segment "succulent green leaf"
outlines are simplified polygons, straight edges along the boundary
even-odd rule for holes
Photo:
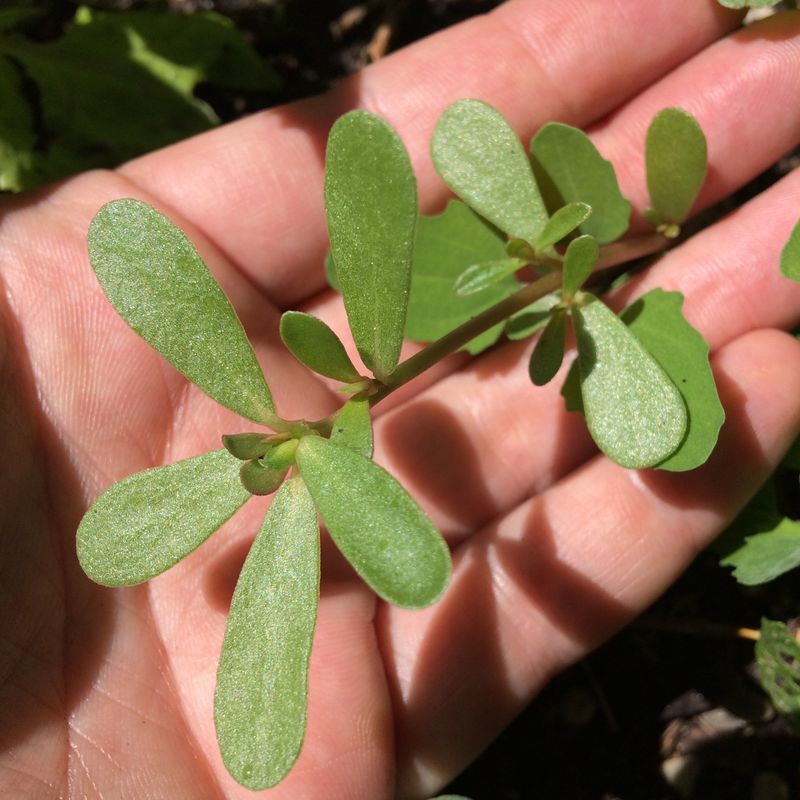
[[[222,405],[251,420],[268,424],[274,420],[274,407],[271,394],[252,348],[230,303],[190,242],[167,218],[145,203],[130,198],[107,203],[92,220],[89,235],[89,252],[91,263],[110,302],[129,325],[189,380]]]
[[[444,212],[438,215],[421,217],[418,221],[406,334],[409,338],[420,341],[433,341],[516,291],[520,286],[519,282],[511,275],[477,294],[460,297],[455,294],[454,285],[459,275],[471,264],[505,259],[505,237],[461,202],[451,201]],[[465,349],[474,354],[492,345],[501,335],[503,325],[499,324],[472,341]]]
[[[352,398],[342,406],[334,419],[330,439],[337,444],[349,447],[367,458],[371,458],[373,451],[373,433],[369,399],[366,395],[361,395]]]
[[[472,265],[465,270],[458,278],[454,287],[457,295],[464,296],[480,292],[511,275],[524,266],[525,262],[517,258],[505,258]]]
[[[789,279],[796,281],[800,281],[800,223],[799,221],[793,229],[791,234],[781,253],[780,262],[780,269],[782,274]]]
[[[537,249],[544,250],[556,244],[570,234],[589,218],[592,212],[591,207],[585,203],[578,202],[567,204],[556,210],[546,224],[535,244]]]
[[[405,324],[417,212],[416,182],[407,153],[400,139],[388,123],[367,111],[353,111],[338,119],[330,132],[326,157],[325,200],[332,256],[354,340],[365,363],[378,378],[384,378],[394,370],[399,359]]]
[[[286,469],[274,469],[267,466],[255,457],[241,465],[240,472],[241,485],[252,495],[268,495],[275,491],[284,479],[286,473]]]
[[[547,324],[532,353],[529,365],[529,372],[532,382],[539,387],[548,383],[557,373],[563,360],[566,337],[566,313],[560,309],[553,312]]]
[[[101,495],[84,515],[77,532],[77,553],[82,568],[93,581],[108,586],[123,586],[141,583],[165,571],[193,551],[236,512],[250,496],[239,482],[238,473],[241,463],[225,450],[217,450],[170,465],[145,470],[114,484]]]
[[[431,142],[431,150],[435,168],[446,184],[473,209],[510,236],[523,239],[532,243],[537,240],[547,220],[548,216],[523,147],[516,134],[502,115],[486,103],[472,99],[458,100],[446,108],[437,122]]]
[[[348,356],[343,345],[337,336],[325,323],[313,316],[297,311],[288,311],[282,315],[280,325],[280,335],[285,345],[299,361],[317,373],[345,383],[357,382],[361,377]]]
[[[634,469],[649,467],[659,464],[675,452],[683,440],[687,429],[687,409],[678,390],[658,363],[613,312],[596,298],[588,296],[586,304],[573,310],[576,333],[582,397],[586,421],[593,438],[602,451],[621,466]]]
[[[686,111],[676,108],[666,108],[655,116],[647,132],[645,154],[647,184],[653,209],[664,223],[681,223],[686,219],[703,183],[707,168],[707,144],[702,130],[696,120]]]
[[[760,683],[769,696],[775,708],[789,723],[795,732],[800,736],[800,645],[786,624],[762,618],[759,640],[755,648],[756,661],[759,669]]]
[[[560,292],[554,292],[540,298],[513,315],[507,320],[505,329],[506,335],[510,340],[519,340],[527,338],[537,331],[546,326],[550,318],[550,312],[560,301]]]
[[[591,274],[599,256],[599,248],[596,240],[587,234],[571,241],[565,254],[563,266],[563,293],[565,297],[572,298]]]
[[[273,445],[264,433],[242,433],[231,435],[222,435],[222,442],[226,450],[232,454],[235,458],[246,461],[255,458],[259,458],[265,454]]]
[[[602,245],[618,239],[628,228],[631,209],[630,203],[621,195],[613,165],[602,157],[586,134],[576,128],[560,123],[549,123],[542,127],[531,142],[531,160],[536,180],[551,214],[568,203],[584,203],[592,208],[591,216],[579,224],[579,232],[593,236]]]
[[[421,509],[400,484],[386,471],[349,447],[315,436],[308,436],[301,440],[297,453],[297,462],[300,472],[334,542],[364,580],[382,598],[398,606],[416,608],[428,606],[442,594],[449,580],[450,556],[445,542]]]
[[[733,9],[756,8],[768,8],[776,5],[782,0],[717,0],[722,6]]]
[[[715,447],[725,414],[718,395],[708,356],[709,348],[702,335],[687,322],[682,312],[683,296],[679,293],[656,289],[646,294],[619,315],[631,332],[658,363],[681,394],[687,410],[687,433],[679,448],[657,467],[672,471],[682,471],[693,469],[706,461]]]
[[[301,479],[294,477],[283,484],[274,499],[244,564],[233,596],[217,675],[215,721],[220,750],[227,769],[239,783],[255,791],[276,785],[288,773],[299,755],[306,728],[309,660],[317,614],[320,576],[320,552],[316,509]]]
[[[262,464],[269,469],[284,472],[294,464],[295,455],[298,444],[298,439],[293,438],[275,445],[264,457],[260,459]]]

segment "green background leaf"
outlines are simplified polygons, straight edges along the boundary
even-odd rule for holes
[[[288,311],[282,315],[280,323],[280,335],[285,345],[300,362],[319,374],[347,383],[357,382],[361,377],[348,356],[342,343],[333,331],[322,321],[310,315],[296,311]]]
[[[431,150],[435,168],[446,184],[473,209],[510,236],[534,243],[543,229],[548,217],[525,152],[516,134],[502,115],[488,104],[472,99],[458,100],[446,108],[436,125],[431,142]]]
[[[620,237],[628,228],[631,209],[630,203],[621,195],[615,173],[610,162],[603,159],[590,139],[579,129],[560,123],[549,123],[542,127],[531,142],[531,158],[534,174],[548,208],[552,212],[570,202],[586,202],[592,209],[592,215],[578,227],[581,233],[591,235],[601,244],[606,244]]]
[[[578,359],[581,377],[581,391],[586,421],[593,438],[603,452],[621,466],[635,469],[653,466],[663,461],[677,449],[685,435],[687,423],[686,407],[679,392],[663,370],[615,314],[599,300],[592,298],[586,305],[573,311],[578,349]]]
[[[565,297],[571,297],[576,293],[591,274],[599,256],[599,248],[595,239],[587,235],[583,235],[569,243],[564,259],[563,268],[563,292]]]
[[[756,8],[768,8],[776,5],[782,0],[717,0],[721,5],[733,9]]]
[[[417,608],[430,605],[442,594],[448,582],[450,573],[450,555],[444,540],[416,503],[391,475],[373,462],[347,447],[313,435],[301,440],[297,453],[297,464],[330,534],[337,546],[370,587],[383,599],[402,607]]]
[[[707,167],[707,147],[705,137],[697,121],[684,110],[676,108],[666,108],[655,116],[647,132],[645,154],[647,184],[652,206],[664,222],[681,223],[686,219],[703,183]]]
[[[686,405],[688,426],[686,435],[678,450],[657,467],[673,471],[686,471],[705,463],[716,445],[725,414],[720,402],[708,357],[709,348],[702,336],[685,319],[682,312],[683,296],[679,293],[656,289],[646,294],[621,313],[621,319],[664,370],[680,393]]]
[[[782,274],[786,277],[795,281],[800,281],[800,223],[799,221],[792,231],[788,240],[782,249],[780,261],[780,269]]]
[[[371,458],[373,451],[373,432],[369,399],[366,395],[359,395],[348,400],[337,413],[333,423],[330,439],[336,443],[350,448],[367,458]]]
[[[190,242],[167,218],[146,204],[136,200],[124,199],[106,204],[93,220],[89,232],[89,252],[91,263],[110,302],[128,324],[187,378],[219,403],[251,420],[268,424],[273,421],[274,409],[270,392],[252,348],[230,303]]]
[[[538,386],[542,386],[548,383],[558,371],[563,360],[566,334],[566,314],[562,311],[556,311],[551,316],[532,353],[529,366],[529,374],[533,383]]]
[[[364,362],[380,378],[386,377],[397,365],[404,333],[417,212],[416,182],[407,153],[395,131],[383,120],[365,111],[353,111],[338,119],[331,130],[327,148],[325,186],[325,201],[333,260],[354,339]]]
[[[305,733],[309,660],[317,614],[320,574],[319,538],[316,509],[301,479],[295,478],[285,482],[275,497],[242,569],[232,600],[217,676],[215,719],[218,740],[225,765],[235,779],[248,788],[258,790],[276,785],[289,771],[299,755]]]
[[[125,586],[143,582],[165,571],[194,550],[235,513],[250,496],[241,485],[238,474],[242,463],[225,450],[217,450],[173,464],[142,471],[114,484],[99,497],[86,513],[77,531],[77,549],[80,565],[94,582],[110,586]]]
[[[800,736],[800,645],[786,625],[780,622],[762,619],[760,640],[756,643],[755,651],[756,659],[759,669],[761,685],[769,695],[775,708],[789,723],[796,733]]]

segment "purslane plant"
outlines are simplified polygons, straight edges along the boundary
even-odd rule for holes
[[[656,116],[646,140],[646,167],[652,207],[646,216],[656,230],[643,237],[623,239],[631,212],[611,168],[582,131],[559,123],[546,124],[535,136],[528,154],[504,118],[484,102],[463,99],[446,109],[436,127],[431,148],[436,170],[457,196],[440,215],[419,216],[414,176],[403,144],[388,123],[362,110],[346,114],[332,128],[326,158],[325,200],[331,244],[328,275],[342,293],[353,339],[371,375],[361,375],[332,329],[306,313],[286,312],[279,329],[287,348],[312,371],[341,382],[350,397],[330,418],[289,421],[278,414],[267,382],[232,307],[187,238],[157,211],[134,199],[117,200],[101,208],[89,231],[90,260],[110,301],[128,324],[206,394],[260,427],[254,432],[222,436],[222,449],[130,476],[109,488],[86,513],[77,534],[79,560],[90,578],[109,587],[136,584],[160,574],[197,548],[253,495],[276,493],[242,569],[232,602],[217,678],[215,722],[224,763],[235,779],[253,790],[275,785],[287,774],[299,754],[305,730],[308,666],[319,595],[319,515],[337,547],[367,584],[384,600],[410,609],[428,606],[445,591],[450,571],[449,548],[419,506],[390,474],[372,461],[371,406],[458,348],[480,353],[505,333],[516,340],[542,330],[528,365],[533,384],[544,385],[560,371],[570,326],[578,352],[562,389],[568,408],[582,411],[598,448],[625,468],[693,469],[709,458],[724,417],[708,362],[708,346],[681,314],[682,295],[656,289],[617,315],[587,288],[608,270],[667,248],[689,213],[706,173],[706,142],[696,122],[683,110],[666,109]],[[406,361],[399,362],[403,336],[432,342]]]

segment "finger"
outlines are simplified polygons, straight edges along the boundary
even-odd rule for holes
[[[589,4],[576,0],[555,3],[538,0],[515,0],[480,18],[471,20],[409,47],[359,73],[327,95],[263,113],[145,157],[122,167],[123,173],[182,214],[207,235],[281,306],[292,305],[324,285],[321,267],[326,242],[321,201],[324,138],[335,117],[358,105],[386,116],[405,140],[418,176],[423,206],[430,209],[444,198],[444,188],[434,176],[427,153],[435,118],[445,105],[464,96],[484,98],[497,106],[525,138],[548,119],[562,119],[582,126],[602,116],[734,26],[740,18],[712,3],[691,3],[681,12],[681,24],[676,26],[673,9],[663,3],[626,0],[609,4]]]
[[[382,644],[393,686],[398,724],[402,797],[426,796],[470,761],[552,675],[593,648],[654,600],[693,558],[726,525],[775,466],[800,425],[800,344],[791,337],[770,330],[748,334],[725,347],[713,361],[728,417],[719,446],[709,463],[688,475],[626,471],[601,456],[483,531],[457,551],[452,584],[443,600],[427,611],[412,613],[385,606],[378,621]]]

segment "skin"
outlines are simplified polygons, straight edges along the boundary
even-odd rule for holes
[[[709,2],[685,4],[678,23],[670,4],[651,1],[512,0],[493,13],[448,30],[379,62],[323,97],[263,113],[127,164],[115,173],[94,172],[26,196],[3,200],[0,233],[2,279],[0,532],[0,795],[18,798],[245,798],[221,765],[212,722],[214,679],[231,592],[268,500],[256,499],[185,562],[144,586],[114,591],[91,584],[76,565],[75,527],[91,501],[115,479],[219,446],[219,435],[252,428],[199,393],[131,332],[106,302],[87,261],[84,233],[102,203],[131,195],[159,206],[195,241],[245,323],[284,417],[321,418],[341,402],[326,383],[307,374],[282,349],[276,332],[280,310],[309,310],[345,336],[344,313],[323,278],[322,147],[335,116],[356,105],[383,114],[397,127],[418,170],[423,208],[435,211],[447,195],[428,162],[427,139],[444,105],[464,95],[486,99],[505,113],[525,140],[550,118],[587,126],[604,155],[613,161],[636,210],[635,229],[647,201],[641,167],[644,132],[654,112],[667,105],[683,106],[699,119],[708,137],[711,169],[697,211],[754,176],[800,140],[800,118],[791,112],[800,91],[800,14],[791,14],[730,36],[739,18]],[[449,593],[432,609],[412,613],[383,606],[325,546],[321,608],[312,661],[308,734],[296,768],[269,798],[427,798],[471,760],[552,675],[585,654],[650,604],[730,520],[779,460],[800,424],[800,345],[784,332],[800,319],[800,288],[779,277],[776,260],[800,208],[800,174],[794,174],[675,250],[612,298],[620,306],[654,285],[686,292],[685,313],[709,340],[727,418],[718,449],[707,465],[688,475],[630,472],[596,455],[579,418],[565,413],[556,385],[534,390],[526,375],[531,342],[504,344],[470,363],[450,358],[376,408],[377,458],[414,493],[454,546],[455,571]]]

